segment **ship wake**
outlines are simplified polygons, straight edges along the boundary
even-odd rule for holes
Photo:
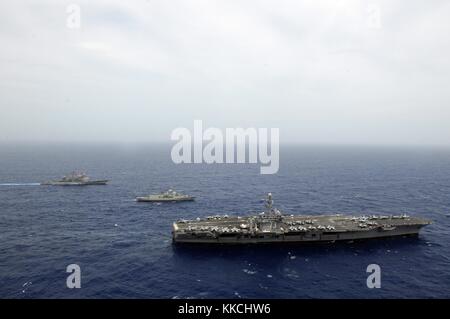
[[[0,186],[38,186],[42,184],[39,183],[0,183]]]

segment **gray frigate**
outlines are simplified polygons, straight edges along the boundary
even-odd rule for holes
[[[420,228],[430,224],[430,220],[409,216],[405,214],[393,215],[345,216],[340,214],[332,215],[286,215],[273,207],[272,195],[269,193],[266,201],[265,210],[260,214],[243,217],[239,216],[218,215],[192,220],[181,220],[174,222],[172,234],[174,243],[233,244],[244,244],[290,242],[322,242],[347,241],[397,236],[418,235]]]
[[[194,201],[195,197],[190,195],[182,194],[171,189],[168,190],[159,194],[153,194],[145,196],[137,197],[136,196],[136,201],[141,202],[158,202],[156,203],[165,202],[175,202]]]

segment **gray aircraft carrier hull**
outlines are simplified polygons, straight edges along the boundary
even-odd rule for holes
[[[173,224],[173,243],[210,244],[247,244],[270,243],[303,243],[326,242],[360,240],[390,237],[418,235],[421,228],[431,223],[430,221],[412,217],[375,217],[369,218],[334,215],[332,216],[288,216],[278,217],[278,219],[252,218],[226,218],[219,220],[202,220],[178,222]],[[246,225],[251,223],[257,226],[252,229],[242,229],[238,225]],[[224,228],[235,230],[224,232]],[[316,229],[318,227],[327,227],[327,229]],[[292,225],[304,225],[298,227]]]
[[[288,242],[292,243],[299,242],[327,242],[342,241],[359,240],[400,236],[418,236],[420,228],[409,228],[407,229],[398,229],[390,231],[381,231],[373,230],[369,231],[353,232],[330,234],[318,234],[314,237],[307,235],[292,235],[266,236],[263,238],[256,237],[252,238],[238,237],[233,237],[229,238],[225,237],[220,237],[207,239],[197,238],[180,238],[176,236],[172,239],[176,243],[205,243],[228,244],[248,244],[267,243]]]

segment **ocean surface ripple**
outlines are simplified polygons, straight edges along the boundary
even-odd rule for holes
[[[280,169],[277,175],[260,175],[258,164],[188,164],[174,165],[170,159],[170,146],[143,145],[130,147],[110,145],[46,145],[22,146],[2,145],[0,152],[0,297],[5,298],[336,298],[450,298],[450,153],[449,149],[413,148],[295,146],[281,146]],[[269,190],[274,194],[275,206],[287,213],[302,214],[391,214],[406,213],[433,219],[433,224],[423,229],[419,238],[405,238],[311,246],[295,245],[224,247],[191,247],[173,246],[171,240],[171,222],[181,218],[193,218],[215,214],[239,215],[259,212],[262,208],[261,200]],[[59,177],[74,169],[84,169],[94,178],[112,179],[110,185],[94,187],[62,187],[40,186],[39,182]],[[159,205],[134,202],[135,196],[158,192],[171,187],[198,197],[195,202]],[[67,289],[66,284],[66,266],[77,263],[81,268],[81,289]],[[381,289],[368,289],[366,285],[366,267],[374,263],[381,266]]]

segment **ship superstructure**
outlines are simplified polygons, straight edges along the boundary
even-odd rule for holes
[[[58,180],[48,181],[40,184],[43,185],[66,186],[75,186],[98,185],[106,185],[108,181],[109,180],[91,180],[89,176],[86,173],[82,172],[73,171],[73,172],[63,177],[62,179]]]

